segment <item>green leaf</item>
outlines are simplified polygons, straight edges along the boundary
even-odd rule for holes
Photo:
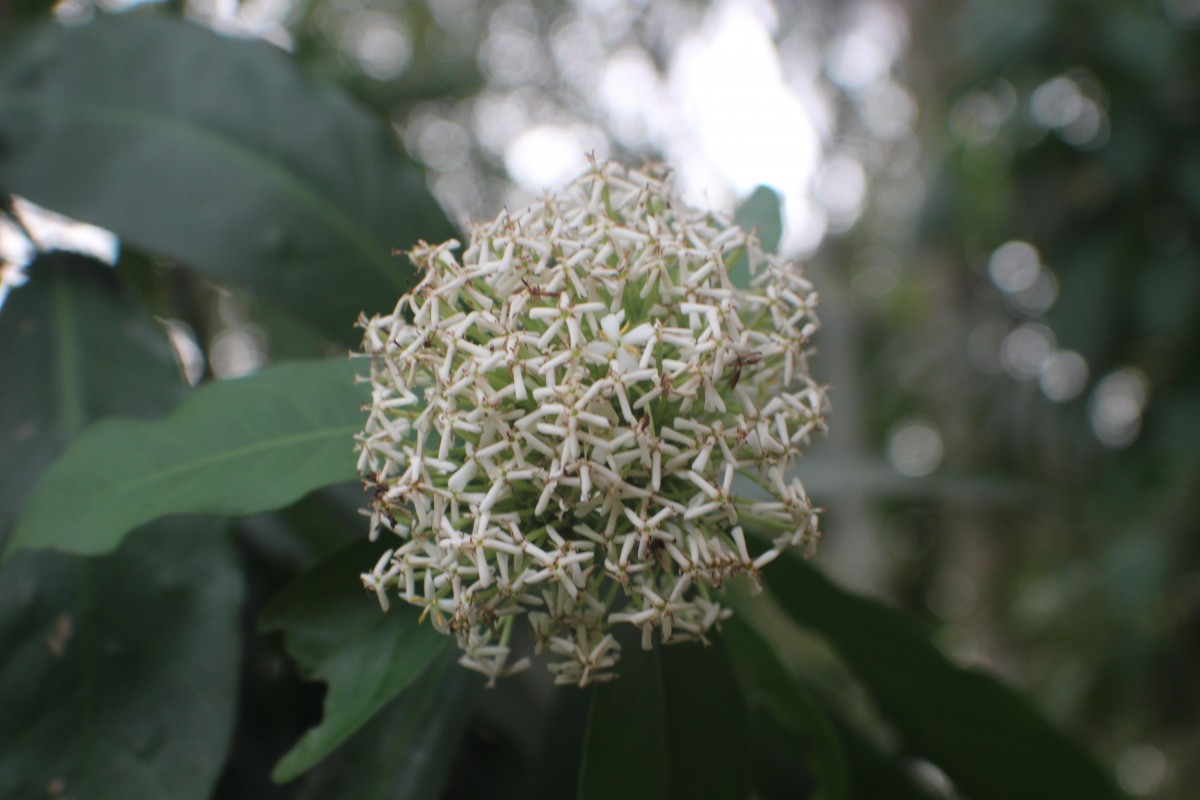
[[[52,0],[10,0],[3,6],[3,15],[0,19],[0,26],[10,25],[16,22],[26,22],[38,19],[44,19],[50,16],[57,3]]]
[[[817,797],[817,789],[810,769],[803,757],[808,748],[806,741],[793,730],[782,723],[765,707],[757,706],[750,709],[749,724],[749,736],[752,755],[751,773],[754,800],[812,800]]]
[[[853,778],[853,800],[877,800],[882,797],[891,800],[944,800],[944,794],[917,782],[909,764],[887,752],[844,719],[840,718],[835,709],[829,709],[828,717],[836,729]]]
[[[381,708],[417,679],[441,653],[453,645],[448,638],[436,632],[430,624],[420,624],[416,607],[401,604],[384,615],[374,595],[363,590],[358,576],[372,567],[379,555],[380,547],[365,542],[343,549],[274,597],[263,611],[259,623],[263,631],[283,631],[287,648],[306,677],[328,683],[323,722],[309,731],[277,765],[272,776],[277,783],[291,780],[314,766],[371,719]]]
[[[7,798],[64,797],[122,800],[202,800],[209,796],[220,774],[233,730],[237,696],[242,591],[235,548],[216,523],[189,518],[139,531],[119,552],[103,558],[85,559],[50,552],[22,553],[0,572],[0,710],[0,796]]]
[[[568,689],[556,692],[544,715],[545,719],[535,760],[536,767],[529,771],[528,790],[524,795],[532,800],[557,800],[570,796],[579,785],[580,769],[591,698],[588,692]]]
[[[482,687],[482,677],[456,665],[457,651],[449,647],[414,683],[387,704],[368,722],[339,747],[334,755],[309,775],[298,795],[301,799],[350,798],[357,800],[422,800],[443,796],[449,770],[470,719],[471,711]]]
[[[0,704],[0,797],[206,798],[222,768],[235,716],[241,593],[236,554],[215,525],[192,520],[138,533],[122,551],[108,558],[87,561],[52,553],[21,554],[0,571]],[[0,520],[1,542],[35,479],[89,421],[111,414],[155,415],[174,405],[185,390],[162,330],[121,294],[113,269],[74,253],[51,252],[34,259],[28,284],[13,291],[0,313]]]
[[[1037,799],[1056,800],[1100,800],[1122,796],[1083,748],[1060,734],[1019,694],[983,672],[958,667],[946,658],[915,625],[893,610],[840,589],[812,567],[795,557],[780,558],[764,571],[765,582],[785,610],[800,623],[822,634],[867,687],[882,711],[901,734],[908,749],[940,766],[964,794],[977,800]]]
[[[743,230],[755,231],[764,250],[768,252],[776,252],[782,235],[781,207],[778,194],[767,186],[759,186],[738,208],[735,215],[735,221]],[[747,254],[742,253],[730,269],[730,280],[739,288],[748,289],[752,278]]]
[[[180,513],[247,514],[282,507],[316,488],[356,476],[352,436],[363,427],[359,406],[366,395],[353,381],[362,364],[346,360],[283,363],[247,377],[212,383],[193,393],[173,414],[159,421],[106,420],[85,431],[47,471],[33,491],[10,542],[9,551],[32,547],[52,547],[84,555],[112,550],[132,528],[163,515]]]
[[[185,390],[163,331],[120,293],[114,270],[89,258],[67,252],[53,252],[37,258],[28,268],[29,282],[11,292],[0,314],[0,455],[0,547],[9,538],[18,512],[37,478],[89,421],[109,415],[154,416],[176,404]]]
[[[746,798],[749,793],[749,756],[747,746],[747,715],[744,699],[722,645],[704,647],[698,644],[671,645],[644,652],[636,636],[623,635],[619,679],[593,688],[579,784],[580,800],[620,797],[624,800],[678,798]]]
[[[738,208],[735,217],[736,221],[743,229],[756,231],[763,248],[769,252],[776,252],[782,237],[782,228],[781,203],[777,192],[766,186],[758,186],[754,191]]]
[[[406,260],[391,257],[392,249],[448,238],[454,233],[414,167],[402,156],[388,127],[335,89],[312,80],[283,52],[262,42],[228,39],[189,22],[150,15],[101,16],[85,28],[48,24],[0,49],[0,186],[63,214],[105,227],[142,250],[183,263],[217,279],[240,282],[343,342],[356,340],[352,326],[359,312],[390,310],[412,274]]]
[[[803,760],[816,785],[811,797],[815,800],[844,800],[850,796],[851,781],[837,735],[824,715],[793,676],[789,674],[770,645],[760,634],[736,616],[724,623],[722,632],[743,685],[747,687],[747,700],[751,707],[764,709],[793,734],[798,734],[805,744],[805,752],[792,754],[792,761]]]

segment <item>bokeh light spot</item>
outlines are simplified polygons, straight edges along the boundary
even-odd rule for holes
[[[1078,352],[1067,350],[1060,350],[1049,356],[1043,364],[1039,378],[1039,385],[1046,397],[1055,402],[1066,402],[1080,395],[1086,385],[1088,374],[1087,361]]]
[[[888,458],[897,471],[909,476],[917,477],[930,474],[939,466],[944,454],[943,440],[938,430],[928,423],[923,421],[910,420],[897,425],[889,435],[887,445]]]
[[[1090,419],[1093,430],[1098,439],[1108,447],[1118,448],[1130,445],[1137,437],[1141,428],[1141,417],[1148,399],[1148,380],[1140,370],[1133,368],[1123,368],[1109,374],[1098,383],[1091,398]]]
[[[988,265],[988,273],[994,284],[1003,291],[1011,293],[1021,291],[1032,286],[1036,280],[1041,269],[1038,251],[1029,243],[1022,241],[1010,241],[997,248],[991,255]]]
[[[1056,349],[1055,337],[1051,328],[1039,323],[1027,323],[1016,328],[1005,337],[1000,347],[1000,364],[1009,375],[1020,380],[1031,379],[1039,376],[1046,361]]]
[[[1128,748],[1117,758],[1116,769],[1118,781],[1123,789],[1132,794],[1141,796],[1151,794],[1157,791],[1165,781],[1169,766],[1165,755],[1159,748],[1149,744],[1139,744]]]
[[[608,156],[607,141],[602,133],[591,127],[579,125],[567,127],[542,124],[526,130],[513,141],[505,153],[505,165],[513,179],[526,189],[537,192],[565,182],[586,169],[588,153],[593,153],[599,160]]]

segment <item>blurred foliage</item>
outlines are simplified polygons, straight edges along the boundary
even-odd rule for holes
[[[681,712],[701,731],[723,718],[751,744],[750,779],[762,797],[946,797],[952,783],[974,798],[1024,779],[1055,796],[1104,796],[1107,772],[1130,794],[1184,800],[1200,781],[1200,154],[1200,9],[1190,0],[1027,0],[779,5],[775,41],[805,48],[826,113],[825,155],[851,159],[866,175],[865,205],[846,216],[827,206],[829,235],[812,259],[826,305],[820,364],[834,385],[833,437],[802,464],[811,491],[828,506],[828,539],[817,561],[830,573],[906,610],[919,630],[801,566],[773,589],[781,605],[756,607],[764,623],[729,636],[733,672],[710,659],[677,680],[741,682],[748,703],[682,709],[665,683],[605,707],[647,717],[660,760],[647,766],[666,786],[678,781]],[[504,175],[512,128],[551,123],[601,130],[611,152],[631,160],[665,155],[663,142],[622,135],[560,52],[585,17],[602,32],[598,57],[638,49],[662,73],[682,32],[700,25],[710,3],[666,3],[667,13],[615,2],[601,14],[587,4],[304,1],[220,18],[213,3],[172,4],[109,17],[89,2],[59,3],[59,15],[93,27],[49,28],[50,3],[0,1],[0,189],[117,232],[123,251],[115,273],[72,255],[43,252],[0,312],[0,540],[7,539],[35,479],[90,423],[112,415],[161,417],[188,389],[171,371],[163,317],[190,334],[201,357],[193,381],[226,374],[221,348],[249,341],[261,362],[344,353],[355,312],[388,306],[411,277],[391,249],[451,236],[451,223],[523,196]],[[623,758],[584,695],[553,694],[533,679],[484,692],[448,663],[364,679],[354,654],[386,652],[406,628],[333,589],[313,601],[300,586],[329,583],[330,553],[361,537],[356,489],[320,492],[287,509],[272,510],[319,483],[257,474],[281,494],[237,527],[242,589],[220,525],[168,518],[156,546],[144,530],[109,557],[18,554],[0,570],[0,631],[14,656],[0,667],[0,701],[32,738],[0,756],[0,793],[140,797],[136,781],[189,774],[178,796],[558,797],[644,776],[594,768]],[[838,49],[882,18],[897,20],[905,43],[883,85],[893,106],[839,74]],[[168,704],[177,728],[113,745],[86,726],[47,756],[62,693],[77,685],[117,732]],[[1047,716],[1098,754],[1099,772],[1006,688],[951,664],[980,665],[1023,688]],[[102,746],[148,768],[104,786],[105,773],[71,764],[71,751]],[[303,779],[277,787],[266,776],[299,740],[330,756]],[[939,444],[931,476],[905,469],[897,450],[913,423]],[[220,28],[255,29],[293,52],[217,38],[170,18],[184,13]],[[738,214],[778,240],[777,204],[760,189]],[[145,696],[96,693],[125,674],[148,676]],[[211,662],[188,690],[163,659]],[[1062,760],[1037,774],[1012,774],[1011,757],[1030,764],[1055,752]],[[164,511],[230,512],[216,500],[203,499]],[[245,590],[241,643],[232,642],[232,613]],[[671,650],[636,669],[668,675]],[[1003,253],[1035,253],[1035,268],[1003,262]],[[142,639],[171,627],[169,648]],[[179,557],[204,571],[177,576]],[[229,688],[241,650],[239,697]],[[354,697],[358,678],[376,689]],[[254,622],[288,637],[258,635]]]
[[[878,506],[880,539],[891,554],[896,595],[935,613],[951,651],[998,667],[1031,689],[1056,719],[1088,734],[1129,791],[1156,797],[1187,797],[1197,783],[1200,636],[1199,549],[1200,448],[1200,177],[1200,20],[1194,3],[1058,2],[909,4],[911,38],[905,76],[921,110],[920,136],[927,189],[914,226],[897,230],[869,209],[859,226],[829,247],[825,258],[844,265],[885,248],[899,266],[894,290],[855,298],[863,352],[862,392],[881,399],[869,413],[871,437],[882,447],[892,424],[909,415],[934,420],[945,439],[948,468],[1013,477],[1035,489],[1026,505],[992,510],[946,502]],[[1050,351],[1075,351],[1086,360],[1088,377],[1075,396],[1053,403],[1045,389],[1048,363],[1030,373],[1012,362],[1011,333],[1024,327],[1050,341]],[[1031,243],[1058,292],[1049,309],[997,286],[991,260],[1006,241]],[[1106,378],[1133,369],[1146,397],[1122,437],[1104,436]]]

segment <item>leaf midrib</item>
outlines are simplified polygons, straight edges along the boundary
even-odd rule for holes
[[[358,252],[373,269],[398,287],[404,288],[405,284],[385,253],[387,249],[376,242],[335,205],[326,201],[316,189],[276,162],[226,136],[221,135],[200,125],[144,109],[113,103],[102,103],[83,101],[59,102],[40,93],[16,92],[7,97],[6,104],[12,106],[47,107],[72,120],[120,128],[147,129],[199,145],[227,156],[230,160],[247,166],[279,187],[301,205],[309,209]]]
[[[361,429],[357,424],[337,427],[289,435],[281,438],[273,438],[191,459],[169,467],[157,469],[150,473],[132,480],[109,484],[107,489],[119,493],[131,493],[147,485],[184,474],[193,470],[198,471],[226,461],[232,462],[244,457],[274,449],[283,449],[298,444],[330,438],[350,437]]]

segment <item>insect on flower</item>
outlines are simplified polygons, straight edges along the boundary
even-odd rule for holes
[[[738,353],[735,358],[734,365],[734,371],[729,382],[729,387],[731,390],[735,388],[740,380],[743,367],[761,363],[763,359],[762,353],[757,351],[748,353]]]
[[[526,280],[522,279],[521,282],[524,286],[528,294],[532,298],[553,298],[558,299],[559,293],[551,291],[539,286],[531,286]]]

